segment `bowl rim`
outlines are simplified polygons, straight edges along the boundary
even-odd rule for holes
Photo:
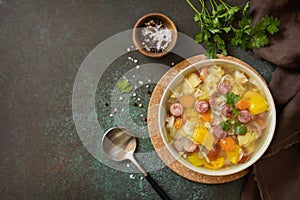
[[[161,138],[162,138],[163,142],[172,156],[178,161],[186,167],[198,173],[213,176],[220,176],[231,175],[239,172],[246,169],[255,163],[259,159],[260,159],[265,152],[268,148],[271,142],[274,135],[276,124],[276,110],[274,101],[270,91],[267,84],[263,78],[255,69],[248,65],[244,65],[240,63],[225,59],[220,58],[218,59],[214,59],[202,60],[191,64],[187,67],[178,73],[168,84],[165,89],[163,93],[159,104],[158,113],[158,126]],[[179,80],[194,69],[198,69],[205,66],[210,66],[214,64],[223,64],[225,63],[233,65],[240,70],[245,72],[251,77],[258,81],[258,83],[262,88],[268,102],[270,111],[271,112],[269,128],[267,135],[264,142],[254,156],[250,158],[248,162],[241,164],[235,167],[230,167],[229,169],[215,170],[207,169],[203,167],[197,167],[189,163],[181,157],[178,153],[167,140],[167,137],[165,133],[165,112],[164,104],[167,99],[170,92],[170,88],[177,84]]]
[[[167,16],[165,14],[154,12],[156,13],[149,13],[140,17],[133,27],[133,31],[132,36],[133,42],[138,51],[142,53],[143,55],[154,58],[159,58],[164,56],[170,52],[175,46],[177,41],[178,36],[178,32],[176,26],[172,20]],[[145,50],[141,44],[141,43],[138,38],[139,37],[137,31],[137,30],[141,28],[143,24],[141,23],[145,20],[148,19],[149,17],[149,21],[152,18],[158,18],[164,22],[165,22],[166,26],[167,26],[166,22],[171,25],[167,27],[171,32],[172,41],[169,44],[167,48],[163,51],[159,53],[155,53],[151,52]]]

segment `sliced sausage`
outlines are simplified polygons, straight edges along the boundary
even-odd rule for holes
[[[197,149],[197,145],[195,144],[189,139],[185,137],[183,138],[177,139],[173,144],[174,148],[179,152],[183,152],[184,151],[189,152],[193,152]]]
[[[221,95],[225,95],[226,93],[231,91],[232,89],[232,87],[229,81],[227,80],[222,80],[218,85],[218,91]]]
[[[208,157],[210,161],[216,160],[218,158],[220,151],[218,148],[214,148],[212,149],[207,153],[207,157]]]
[[[185,151],[184,150],[184,147],[182,142],[181,139],[178,139],[174,141],[173,146],[174,147],[176,151],[181,152]]]
[[[222,113],[225,117],[230,118],[233,116],[233,108],[232,107],[227,105],[228,104],[224,104],[222,108]]]
[[[252,116],[248,110],[243,110],[239,112],[239,116],[236,118],[242,123],[247,123],[251,120]]]
[[[242,152],[239,157],[239,163],[246,163],[250,158],[250,154],[243,152]]]
[[[204,100],[201,100],[197,102],[195,106],[195,109],[200,113],[204,113],[208,111],[209,110],[209,106],[208,102]]]
[[[212,96],[209,100],[209,104],[210,106],[214,106],[216,104],[217,98],[216,96]]]
[[[218,138],[219,139],[225,138],[227,136],[227,132],[225,131],[219,126],[219,125],[215,127],[213,131],[214,136]]]
[[[171,105],[170,108],[170,113],[175,116],[180,116],[182,115],[184,110],[183,106],[179,103],[175,103]]]
[[[183,142],[183,146],[185,151],[188,152],[193,152],[197,149],[197,145],[193,143],[190,139],[186,138]]]

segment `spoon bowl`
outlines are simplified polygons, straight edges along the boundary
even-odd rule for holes
[[[131,160],[135,165],[141,172],[147,180],[159,195],[162,199],[166,199],[166,200],[170,199],[166,194],[158,185],[147,173],[139,164],[136,160],[133,155],[137,145],[136,139],[134,136],[128,129],[119,127],[116,127],[109,129],[104,135],[102,139],[102,144],[103,150],[108,158],[113,159],[111,160],[118,161]]]
[[[134,135],[126,129],[117,127],[109,130],[107,132],[103,138],[102,145],[103,143],[103,149],[107,156],[111,159],[115,161],[122,161],[128,159],[129,159],[127,154],[134,153],[137,144]]]

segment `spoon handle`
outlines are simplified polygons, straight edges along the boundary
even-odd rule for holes
[[[151,177],[148,173],[145,177],[147,180],[155,190],[157,193],[161,198],[161,199],[166,200],[170,200],[170,199],[167,195],[159,186]]]
[[[127,156],[127,159],[131,160],[141,172],[157,193],[161,198],[161,199],[166,200],[171,200],[167,195],[159,186],[150,176],[140,165],[136,160],[133,155],[133,153],[129,153],[125,156]]]

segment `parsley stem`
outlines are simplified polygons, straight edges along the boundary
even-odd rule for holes
[[[213,5],[212,0],[209,0],[213,11],[215,11],[214,4]]]
[[[213,1],[214,4],[217,10],[218,6],[218,5],[215,0],[213,0]]]
[[[230,5],[226,3],[221,0],[220,1],[226,8],[227,9],[231,8],[231,6]]]
[[[192,3],[188,0],[186,0],[186,1],[195,12],[200,15],[201,14]]]

